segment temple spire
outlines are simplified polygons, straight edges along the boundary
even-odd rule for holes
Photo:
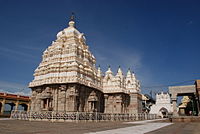
[[[116,76],[120,77],[122,81],[123,77],[123,73],[120,66],[119,65]]]
[[[120,66],[119,66],[117,71],[117,75],[123,75],[123,73]]]
[[[101,69],[99,64],[98,69],[97,76],[99,77],[103,76],[102,75]]]
[[[109,64],[108,69],[106,72],[106,74],[112,74],[111,68]]]
[[[75,16],[74,12],[72,12],[70,17],[70,21],[75,21]]]
[[[131,77],[132,75],[131,69],[129,68],[128,67],[127,77]]]
[[[72,13],[70,17],[69,26],[71,27],[75,27],[75,15],[72,11]]]

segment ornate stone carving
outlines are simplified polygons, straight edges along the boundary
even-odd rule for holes
[[[32,104],[33,105],[32,110],[35,111],[45,110],[62,111],[75,112],[73,111],[101,112],[109,112],[124,113],[128,111],[129,105],[138,105],[138,101],[131,101],[135,104],[130,103],[130,94],[134,93],[139,94],[140,92],[140,85],[134,74],[129,69],[125,77],[120,67],[119,68],[116,75],[112,72],[110,66],[105,73],[105,77],[99,66],[98,70],[95,66],[96,60],[93,54],[89,51],[84,34],[79,32],[75,27],[75,22],[71,20],[68,27],[64,29],[57,34],[57,39],[44,51],[42,56],[42,60],[38,67],[35,69],[33,81],[29,83],[29,87],[32,88],[33,93],[32,96],[33,99]],[[137,96],[134,100],[138,100]]]

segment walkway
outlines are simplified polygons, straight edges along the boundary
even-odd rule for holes
[[[153,131],[166,126],[174,124],[172,123],[160,123],[162,122],[157,123],[152,121],[160,121],[158,120],[146,120],[144,121],[129,122],[123,123],[126,124],[141,124],[143,125],[138,125],[129,127],[121,128],[110,130],[103,131],[97,132],[87,133],[90,134],[142,134]]]
[[[186,123],[175,123],[171,125],[169,124],[172,124],[167,122],[161,121],[151,122],[147,121],[133,122],[124,122],[126,123],[120,122],[78,122],[80,123],[72,122],[64,122],[66,123],[56,122],[52,123],[52,122],[29,121],[13,120],[8,120],[2,119],[4,120],[0,120],[0,134],[68,134],[109,134],[162,134],[199,134],[200,130],[200,123],[198,122]]]

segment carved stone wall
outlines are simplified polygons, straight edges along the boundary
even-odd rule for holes
[[[173,108],[171,102],[170,95],[167,93],[160,92],[162,93],[157,93],[156,96],[156,104],[152,105],[151,107],[150,114],[157,114],[159,116],[163,117],[163,116],[162,112],[164,108],[167,116],[168,113],[172,113],[173,112]]]
[[[74,112],[78,111],[83,112],[103,112],[104,110],[103,108],[104,104],[103,93],[95,89],[90,88],[83,85],[75,84],[68,84],[64,85],[51,85],[40,87],[33,89],[32,99],[31,110],[34,111],[55,111]]]
[[[104,94],[105,102],[105,111],[103,112],[108,113],[128,113],[128,106],[130,102],[130,96],[128,94],[120,93],[114,93],[110,94]]]
[[[129,113],[141,113],[142,111],[142,95],[138,93],[133,93],[129,94],[130,96],[130,103],[128,107],[129,111]]]

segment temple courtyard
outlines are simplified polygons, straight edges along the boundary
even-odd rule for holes
[[[172,123],[167,120],[142,121],[128,122],[74,122],[67,122],[63,123],[59,122],[48,122],[28,121],[16,120],[4,119],[0,119],[0,134],[199,134],[200,128],[200,123],[198,122],[172,122]]]

